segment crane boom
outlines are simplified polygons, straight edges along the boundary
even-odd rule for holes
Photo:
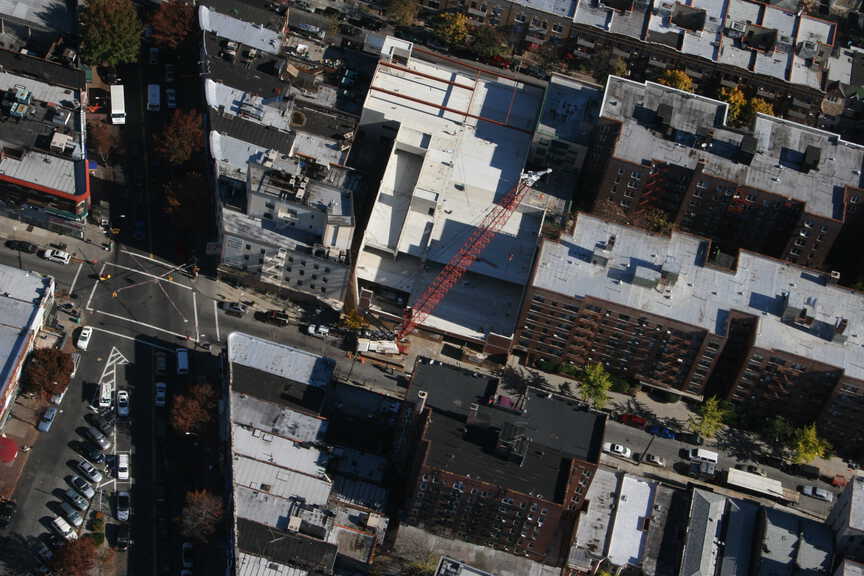
[[[495,235],[507,222],[515,209],[519,206],[527,191],[544,175],[552,171],[548,169],[543,171],[523,172],[518,182],[504,197],[499,204],[495,204],[465,242],[415,302],[413,307],[407,309],[401,326],[397,333],[396,340],[400,341],[411,332],[430,315],[450,290],[461,278],[491,241]]]

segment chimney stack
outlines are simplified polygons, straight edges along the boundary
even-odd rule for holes
[[[415,406],[416,414],[419,415],[425,410],[427,398],[428,398],[428,393],[424,390],[419,390],[417,395],[418,399]]]

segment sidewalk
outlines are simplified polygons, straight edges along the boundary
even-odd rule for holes
[[[687,422],[696,415],[689,404],[683,401],[664,403],[653,399],[644,390],[639,390],[634,396],[610,391],[608,395],[608,401],[604,410],[612,417],[626,413],[636,414],[675,430],[686,430]],[[557,393],[563,394],[562,385],[566,383],[569,387],[571,396],[576,396],[578,381],[556,374],[542,372],[536,369],[529,369],[515,362],[512,356],[508,366],[529,377],[533,384]],[[850,469],[844,460],[836,456],[826,459],[817,459],[810,463],[819,468],[822,476],[829,479],[839,475],[851,480],[857,471]],[[754,434],[742,434],[754,446],[768,452],[767,446]],[[718,435],[719,438],[728,429],[724,428]]]
[[[90,223],[85,224],[85,236],[83,240],[53,232],[49,230],[4,216],[0,215],[0,236],[4,241],[10,239],[32,242],[41,248],[49,248],[51,243],[60,243],[68,245],[65,251],[70,253],[74,258],[93,263],[106,259],[111,253],[103,244],[111,243],[113,248],[113,243],[98,226]]]

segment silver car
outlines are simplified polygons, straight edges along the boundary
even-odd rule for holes
[[[120,521],[128,521],[131,514],[131,498],[129,492],[125,491],[118,491],[116,494],[116,518]]]
[[[103,477],[102,473],[98,470],[89,462],[85,460],[81,460],[76,463],[78,468],[87,480],[94,483],[98,483],[102,481]]]
[[[37,429],[42,432],[48,432],[52,428],[53,422],[55,418],[58,413],[58,408],[52,405],[47,408],[43,414],[37,426]]]
[[[70,484],[77,492],[83,496],[88,499],[92,499],[95,495],[95,491],[93,487],[85,480],[78,476],[72,476],[70,480]]]
[[[60,506],[64,516],[74,527],[79,528],[83,525],[83,518],[80,513],[67,502],[61,502]]]
[[[71,489],[67,489],[64,495],[68,501],[80,511],[85,511],[89,506],[89,501],[83,497],[74,489],[70,488]]]

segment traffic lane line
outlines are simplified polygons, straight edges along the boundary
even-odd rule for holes
[[[94,282],[94,283],[85,307],[85,309],[92,312],[93,308],[91,307],[91,303],[96,290],[99,284],[99,281]],[[100,277],[103,275],[106,265],[104,262],[99,272]]]
[[[175,332],[150,324],[115,314],[106,312],[101,310],[97,310],[96,313],[134,324],[142,326],[161,332],[172,335],[185,340],[193,341],[197,343],[198,341],[197,337],[193,340],[186,335]],[[134,340],[134,338],[128,337],[127,338]]]
[[[201,336],[199,329],[199,323],[197,309],[197,296],[195,291],[192,292],[193,300],[193,308],[195,328],[195,332],[196,342]]]
[[[79,263],[74,276],[72,282],[70,286],[69,293],[70,295],[74,293],[75,286],[79,277],[81,270],[83,266],[83,262]]]
[[[105,264],[131,272],[143,275],[162,282],[166,282],[188,290],[193,290],[192,287],[166,278],[162,276],[155,275],[141,270],[114,263],[108,262]]]
[[[218,305],[216,300],[213,300],[214,316],[216,332],[217,342],[221,342],[221,337],[219,324],[218,311]]]

